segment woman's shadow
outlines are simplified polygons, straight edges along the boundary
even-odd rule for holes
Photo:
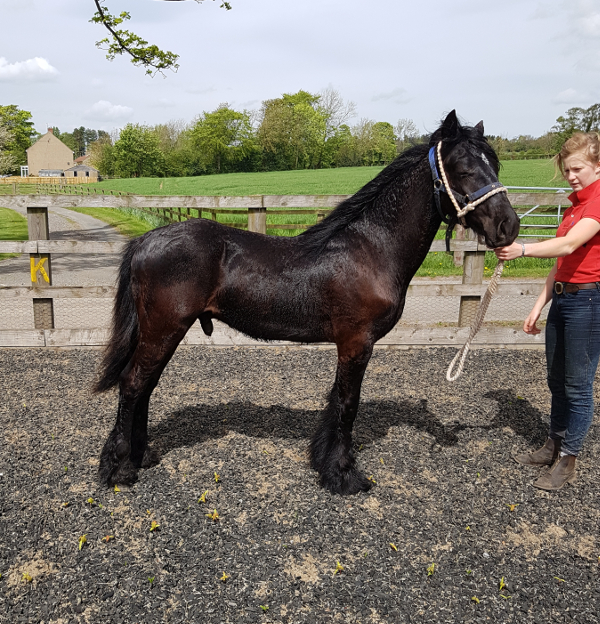
[[[493,423],[484,428],[489,430],[507,427],[511,428],[515,434],[522,437],[529,446],[539,446],[544,443],[548,435],[548,424],[542,412],[535,407],[526,399],[517,395],[513,390],[503,389],[485,393],[484,398],[495,400],[498,406]]]

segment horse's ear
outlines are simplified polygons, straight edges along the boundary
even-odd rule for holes
[[[483,121],[480,121],[480,122],[476,124],[475,128],[483,137],[484,133],[484,126]]]
[[[442,134],[442,138],[452,138],[457,135],[459,126],[459,122],[455,110],[452,110],[447,116],[442,124],[441,128]]]

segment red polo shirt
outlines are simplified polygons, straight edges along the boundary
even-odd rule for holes
[[[567,256],[557,259],[557,266],[556,281],[576,283],[587,283],[600,281],[600,231],[586,243]],[[557,230],[557,237],[566,235],[573,226],[583,218],[590,218],[600,222],[600,179],[581,190],[574,192],[568,197],[572,204],[572,208],[566,209],[562,221]]]

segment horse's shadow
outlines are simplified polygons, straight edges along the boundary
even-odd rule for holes
[[[166,419],[151,426],[149,433],[155,449],[162,455],[176,448],[193,445],[224,436],[231,431],[252,437],[265,438],[309,439],[318,424],[322,411],[295,409],[278,405],[265,407],[251,403],[240,402],[218,405],[203,405],[187,406],[173,413]],[[382,401],[362,402],[354,429],[355,444],[368,444],[387,435],[391,427],[405,424],[419,431],[428,433],[435,439],[434,443],[443,446],[452,446],[458,443],[458,433],[468,427],[457,423],[449,427],[445,425],[428,409],[426,400],[416,401]]]
[[[295,409],[279,405],[261,406],[248,402],[237,402],[217,405],[189,405],[171,414],[168,418],[152,425],[149,432],[154,448],[162,455],[181,447],[191,446],[224,436],[233,431],[250,437],[263,438],[302,439],[308,440],[316,428],[322,411]],[[354,429],[355,444],[368,444],[387,435],[390,428],[405,424],[416,431],[427,433],[434,438],[434,443],[446,448],[458,444],[460,432],[469,429],[479,429],[487,431],[509,427],[529,445],[537,446],[547,438],[547,426],[541,412],[528,401],[519,397],[511,390],[503,389],[485,393],[484,398],[495,400],[498,406],[491,423],[478,425],[460,423],[456,421],[450,426],[445,424],[429,409],[427,400],[414,401],[400,400],[367,401],[361,404]]]

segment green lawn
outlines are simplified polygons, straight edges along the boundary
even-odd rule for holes
[[[27,219],[15,211],[0,207],[0,240],[11,241],[23,241],[28,240]],[[19,254],[0,254],[0,260],[16,256]]]
[[[536,160],[508,161],[502,161],[500,173],[500,181],[507,186],[544,187],[557,187],[570,188],[566,182],[560,175],[556,176],[553,161],[545,158]]]
[[[374,177],[383,167],[355,167],[337,169],[228,174],[180,178],[152,178],[109,180],[91,186],[140,194],[237,196],[259,194],[289,195],[350,194],[355,192]],[[529,160],[525,161],[503,161],[500,178],[506,186],[537,186],[568,187],[562,179],[554,178],[554,166],[551,160]],[[100,219],[114,226],[123,234],[130,237],[137,236],[164,223],[161,219],[132,210],[127,211],[104,208],[81,208],[76,210]],[[510,277],[543,277],[548,273],[554,261],[529,258],[507,263],[504,274]],[[431,253],[418,271],[417,276],[462,275],[462,267],[455,267],[451,256],[445,253]],[[12,211],[0,209],[0,238],[15,240],[27,238],[26,220]],[[291,216],[269,215],[267,224],[306,222],[311,218],[305,215]],[[487,253],[485,275],[490,276],[496,265],[496,259],[494,253]],[[245,213],[238,215],[218,215],[221,221],[246,222],[247,217]],[[301,230],[276,230],[268,228],[268,233],[276,235],[297,235]],[[21,224],[21,234],[7,226],[14,221]],[[444,238],[441,230],[437,238]]]
[[[351,194],[355,192],[381,171],[383,167],[352,167],[333,169],[211,175],[181,178],[148,178],[107,180],[90,186],[101,188],[124,191],[142,195],[185,195],[240,196],[256,194],[273,195],[288,195]],[[541,186],[564,187],[568,186],[561,178],[554,179],[554,166],[551,160],[528,160],[526,161],[503,161],[499,179],[507,186]]]

